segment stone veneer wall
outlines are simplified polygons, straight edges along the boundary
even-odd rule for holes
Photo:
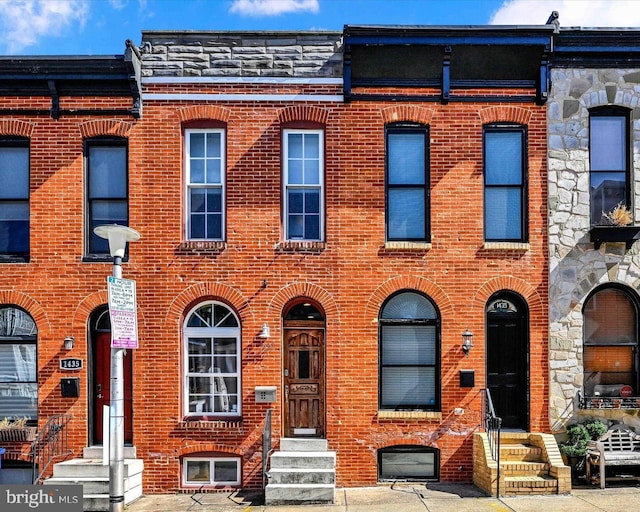
[[[143,31],[141,48],[143,65],[143,77],[285,77],[342,78],[342,34],[338,32],[310,32],[304,33],[282,32],[165,32]]]
[[[624,244],[603,243],[599,250],[595,250],[588,233],[590,227],[589,188],[589,157],[588,146],[589,108],[605,105],[617,105],[633,109],[631,130],[633,153],[632,183],[634,217],[637,224],[640,220],[640,71],[620,69],[554,69],[552,73],[552,87],[548,106],[549,246],[550,254],[549,305],[550,394],[550,424],[555,432],[561,432],[567,424],[591,417],[599,417],[610,422],[623,422],[640,429],[640,410],[579,410],[577,403],[577,396],[583,385],[583,329],[582,310],[586,297],[596,286],[606,283],[622,283],[640,292],[640,242],[627,251]]]

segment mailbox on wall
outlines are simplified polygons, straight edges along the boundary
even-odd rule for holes
[[[62,397],[75,398],[79,397],[79,378],[64,378],[60,380],[61,391]]]
[[[460,378],[460,387],[471,387],[471,388],[475,386],[475,370],[460,370],[459,376]]]
[[[255,399],[256,403],[271,403],[276,401],[276,386],[255,386]]]

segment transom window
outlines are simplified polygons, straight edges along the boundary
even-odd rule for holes
[[[30,175],[29,162],[29,139],[17,138],[2,138],[0,142],[0,193],[0,261],[5,260],[11,261],[20,260],[24,261],[28,258],[30,244],[29,235],[30,214],[29,197],[29,179]]]
[[[218,485],[239,485],[241,482],[240,465],[240,459],[236,457],[185,457],[183,460],[183,484],[187,486]]]
[[[526,191],[526,127],[515,126],[487,125],[484,129],[484,229],[486,241],[510,241],[523,242],[527,240]]]
[[[440,405],[439,332],[439,318],[434,304],[427,298],[416,292],[407,291],[399,293],[388,300],[382,309],[380,320],[380,410],[407,410],[416,409],[439,410]]]
[[[324,135],[322,130],[284,130],[283,134],[284,158],[284,188],[285,234],[286,240],[297,241],[322,241],[324,227],[323,223],[324,201],[323,183],[324,179]]]
[[[240,360],[241,340],[239,323],[233,312],[224,305],[213,302],[199,306],[188,315],[184,330],[185,378],[185,391],[184,416],[214,415],[219,416],[238,416],[240,412]]]
[[[629,290],[619,287],[608,286],[599,289],[588,298],[584,307],[584,390],[586,396],[619,397],[630,393],[634,396],[640,396],[638,377],[638,304],[637,297]],[[622,390],[625,385],[628,391]]]
[[[224,191],[225,171],[225,131],[221,129],[190,129],[185,131],[185,137],[187,189],[187,238],[191,240],[222,240],[224,236],[224,211],[225,195]]]
[[[590,110],[589,143],[590,168],[591,224],[598,224],[603,223],[603,213],[608,213],[619,204],[625,205],[630,208],[629,171],[629,130],[630,120],[628,110],[611,107]]]
[[[87,185],[87,214],[88,218],[87,227],[87,251],[89,255],[98,256],[110,256],[108,241],[96,235],[93,231],[96,226],[106,224],[113,224],[128,225],[128,191],[127,142],[123,139],[92,139],[86,141],[85,153],[86,159]]]
[[[31,316],[23,310],[13,306],[0,306],[0,418],[21,418],[26,417],[31,422],[37,422],[38,389],[37,378],[37,359],[36,355],[37,339],[37,328]]]
[[[386,133],[386,235],[387,241],[429,241],[429,196],[428,151],[428,128],[420,125],[398,125],[387,126]]]

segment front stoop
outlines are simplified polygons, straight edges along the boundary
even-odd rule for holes
[[[268,483],[265,489],[265,505],[275,505],[325,503],[331,504],[335,503],[335,479],[336,453],[328,450],[327,441],[323,439],[283,438],[280,443],[280,450],[273,453],[270,458],[270,469],[268,473]]]
[[[44,481],[44,485],[83,485],[83,511],[109,511],[109,465],[103,465],[101,458],[97,458],[97,453],[85,450],[84,459],[72,459],[55,464],[53,470],[53,475]],[[133,502],[142,496],[143,460],[134,458],[124,458],[124,477],[125,505]],[[125,457],[131,455],[135,456],[135,452],[129,452],[125,451]]]
[[[502,432],[500,439],[501,443],[500,458],[500,496],[555,494],[566,494],[571,492],[571,477],[570,468],[564,465],[554,436],[549,434],[518,432]],[[474,437],[473,457],[474,461],[474,484],[489,495],[496,495],[498,472],[497,463],[491,459],[487,436],[485,433],[476,433]]]

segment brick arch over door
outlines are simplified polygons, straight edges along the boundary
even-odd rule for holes
[[[176,296],[170,306],[164,321],[164,329],[176,328],[180,329],[184,320],[184,316],[189,306],[198,301],[203,301],[209,299],[221,299],[234,309],[237,314],[242,325],[253,319],[254,315],[249,306],[249,301],[241,292],[230,286],[220,283],[199,283],[189,287]]]
[[[482,125],[498,122],[510,122],[525,125],[529,125],[532,114],[531,110],[520,107],[510,106],[494,106],[484,108],[478,111]]]
[[[231,113],[229,109],[220,106],[210,105],[193,105],[195,106],[190,106],[179,109],[176,113],[181,123],[198,120],[213,120],[228,123]]]
[[[427,295],[434,303],[437,307],[439,311],[441,319],[453,313],[453,306],[447,294],[437,285],[427,279],[415,276],[399,276],[390,279],[381,284],[371,295],[364,309],[365,317],[374,323],[379,316],[382,304],[393,294],[400,290],[417,290]]]
[[[32,318],[35,323],[38,330],[38,338],[48,336],[51,331],[51,325],[49,320],[45,311],[37,301],[28,295],[14,290],[0,290],[0,305],[12,305],[17,306],[25,310]]]
[[[0,134],[7,136],[31,137],[34,127],[33,123],[12,119],[6,119],[0,121]]]
[[[473,309],[477,311],[484,311],[488,300],[494,293],[501,291],[510,291],[519,294],[527,304],[529,312],[530,318],[537,317],[544,314],[544,307],[543,302],[535,288],[527,282],[514,276],[501,276],[489,280],[482,284],[476,293],[473,299]]]
[[[115,119],[101,119],[99,120],[93,120],[84,122],[79,125],[79,128],[82,138],[88,138],[102,136],[109,136],[128,137],[131,130],[134,126],[134,123],[124,121]]]
[[[401,106],[395,106],[386,108],[381,110],[381,115],[385,124],[404,121],[409,121],[424,124],[430,124],[433,116],[433,110],[424,107],[403,105]]]
[[[332,295],[326,290],[315,284],[302,282],[292,284],[281,288],[273,297],[267,308],[267,313],[270,318],[281,317],[285,307],[288,303],[297,298],[303,297],[307,297],[316,301],[321,306],[324,311],[325,320],[327,327],[337,325],[339,318],[339,311],[336,303]]]
[[[318,123],[323,125],[327,125],[329,114],[329,110],[320,107],[312,106],[304,106],[293,106],[287,107],[280,111],[278,115],[279,122],[282,124],[298,121],[305,121]]]

